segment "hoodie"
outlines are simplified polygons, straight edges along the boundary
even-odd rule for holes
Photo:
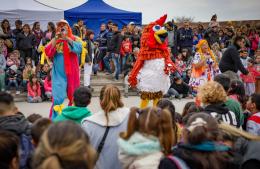
[[[212,116],[218,120],[228,124],[232,125],[236,127],[240,127],[240,119],[238,118],[237,117],[235,113],[231,111],[227,108],[226,108],[224,103],[219,103],[215,104],[212,104],[205,107],[204,111]]]
[[[119,159],[122,164],[124,169],[147,169],[145,168],[153,169],[157,169],[159,165],[160,159],[162,158],[163,154],[161,151],[161,146],[158,138],[153,136],[145,136],[138,132],[136,132],[127,140],[125,140],[121,138],[118,139],[119,151]]]
[[[19,136],[23,134],[30,136],[31,134],[31,127],[29,123],[25,117],[22,115],[18,114],[16,115],[4,116],[0,116],[0,129],[6,130],[14,133]]]
[[[83,119],[92,115],[92,114],[88,108],[86,107],[82,107],[70,106],[66,108],[65,108],[60,115],[59,115],[53,120],[56,122],[64,121],[69,120],[73,121],[79,124],[80,124]]]

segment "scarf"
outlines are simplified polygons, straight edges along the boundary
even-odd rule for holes
[[[64,59],[65,69],[66,75],[70,75],[71,73],[71,72],[70,57],[69,59],[70,55],[70,51],[68,41],[60,39],[58,39],[56,43],[58,44],[63,43],[63,51]]]
[[[226,146],[222,144],[210,141],[205,141],[200,144],[194,145],[190,144],[180,145],[185,148],[194,150],[199,151],[207,152],[218,151],[226,151],[230,150],[230,147]]]

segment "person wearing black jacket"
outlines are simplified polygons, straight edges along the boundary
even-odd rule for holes
[[[115,22],[112,27],[113,33],[111,40],[111,41],[108,45],[108,50],[109,54],[104,58],[104,62],[107,70],[110,74],[111,72],[109,61],[112,58],[115,68],[115,79],[117,80],[119,79],[120,69],[120,48],[122,40],[122,36],[120,31],[118,30],[118,26]]]
[[[35,35],[31,33],[30,26],[27,24],[26,23],[23,27],[23,31],[17,35],[16,39],[17,43],[17,47],[20,52],[20,56],[25,59],[27,57],[32,58],[33,61],[37,60],[37,58],[34,58],[33,54],[33,50],[35,50],[36,40]]]
[[[239,52],[238,52],[240,48],[242,48],[244,45],[244,38],[240,36],[236,36],[234,39],[233,45],[230,46],[224,53],[220,61],[219,66],[220,69],[222,73],[226,72],[227,71],[231,71],[237,74],[238,70],[242,72],[245,76],[246,75],[249,73],[245,67],[243,65],[240,59]]]
[[[170,87],[170,88],[167,93],[166,96],[167,97],[175,96],[177,98],[182,99],[180,98],[185,98],[189,96],[190,96],[191,92],[191,89],[189,85],[184,82],[183,81],[180,77],[177,76],[173,78],[173,82]]]
[[[101,23],[100,30],[100,31],[97,37],[96,41],[98,42],[99,46],[100,55],[99,56],[102,62],[102,65],[104,65],[103,63],[103,59],[106,55],[107,50],[108,38],[108,30],[106,29],[106,25],[104,22],[102,25]]]

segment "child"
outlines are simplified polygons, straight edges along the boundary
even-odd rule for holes
[[[1,54],[0,52],[0,91],[4,91],[5,89],[5,75],[6,61],[4,54]],[[1,38],[0,40],[1,42]]]
[[[4,43],[4,39],[0,38],[0,55],[3,55],[6,59],[7,53],[7,49]]]
[[[166,97],[172,97],[172,96],[177,98],[179,99],[188,97],[192,97],[190,93],[191,93],[191,89],[189,85],[184,82],[183,81],[180,77],[174,77],[174,81],[171,85],[169,90],[168,91],[166,95]]]
[[[182,76],[183,73],[186,69],[186,65],[183,60],[183,57],[186,57],[187,53],[186,49],[183,49],[182,53],[180,53],[178,54],[176,59],[175,62],[177,69],[180,75]]]
[[[260,136],[260,119],[259,121],[260,117],[260,95],[258,94],[254,94],[250,97],[248,105],[252,111],[253,115],[250,117],[249,118],[247,122],[247,132],[251,133],[252,134]]]
[[[19,64],[18,69],[21,71],[23,71],[25,67],[25,62],[24,58],[20,57],[20,53],[19,50],[15,50],[13,51],[14,57],[16,60],[20,61]]]
[[[255,62],[256,62],[255,66],[257,71],[260,72],[260,50],[257,51],[258,55],[255,56]]]
[[[250,58],[248,54],[248,50],[245,48],[244,48],[239,51],[240,57],[240,59],[244,67],[247,68],[248,59]]]
[[[186,84],[190,84],[189,83],[191,77],[191,73],[192,73],[191,69],[187,69],[185,74],[183,76],[183,80]]]
[[[51,99],[52,97],[52,89],[51,74],[51,69],[48,73],[48,74],[44,81],[44,88],[45,94],[48,99]]]
[[[12,65],[7,71],[6,76],[7,74],[7,92],[10,93],[11,86],[13,86],[14,85],[16,89],[16,94],[20,94],[20,91],[18,89],[18,80],[17,67],[16,65]]]
[[[35,103],[42,102],[41,93],[40,83],[39,82],[35,74],[34,73],[31,77],[30,75],[29,82],[27,85],[28,95],[28,102],[31,103]]]
[[[127,60],[129,56],[132,52],[132,44],[129,37],[125,36],[121,44],[120,53],[122,57],[122,69],[124,72],[125,68],[126,60]]]
[[[97,71],[99,70],[99,66],[100,58],[99,59],[100,55],[99,44],[96,40],[94,43],[94,52],[93,65],[93,69],[94,75],[97,75]]]
[[[255,89],[256,77],[259,76],[260,76],[260,72],[257,71],[254,66],[254,60],[250,58],[249,57],[247,64],[247,69],[249,72],[249,74],[247,75],[242,74],[240,75],[244,83],[245,87],[245,92],[247,96],[251,96],[254,92],[255,94]]]
[[[43,84],[44,81],[47,76],[48,72],[50,69],[49,65],[46,63],[41,67],[41,70],[37,72],[37,78],[41,80],[39,81]],[[31,60],[30,57],[29,59]]]
[[[64,121],[69,120],[73,121],[79,124],[81,124],[81,121],[85,118],[91,116],[92,114],[88,108],[86,107],[90,104],[92,95],[90,89],[87,87],[80,87],[74,91],[74,106],[70,106],[64,109],[61,114],[57,116],[54,120],[56,122]]]
[[[146,168],[153,169],[157,169],[161,158],[165,155],[167,156],[171,151],[171,147],[174,146],[177,139],[173,130],[171,114],[168,110],[163,110],[159,108],[147,108],[145,109],[131,108],[129,117],[128,122],[127,131],[120,133],[120,138],[118,139],[119,151],[118,158],[122,164],[122,168],[127,169],[133,168],[137,169]]]
[[[246,106],[247,98],[245,92],[245,88],[243,82],[239,80],[234,80],[232,81],[231,82],[230,87],[228,91],[228,94],[229,98],[233,99],[234,100],[239,102],[243,110],[245,110]]]
[[[20,60],[19,59],[15,57],[14,53],[13,52],[8,54],[10,55],[7,57],[7,67],[10,67],[14,65],[18,68],[20,65]]]
[[[44,131],[48,129],[48,128],[52,123],[50,119],[46,118],[41,118],[37,120],[33,123],[31,128],[32,142],[35,147],[37,147],[40,140],[41,136],[44,132]]]
[[[34,73],[35,75],[35,73],[32,68],[32,65],[31,64],[27,64],[26,63],[25,68],[23,71],[23,83],[22,84],[24,85],[22,85],[26,90],[27,88],[27,84],[29,80],[29,77],[33,75]]]
[[[221,58],[222,58],[222,53],[220,47],[218,43],[214,43],[212,46],[212,50],[216,58],[216,62],[219,63]]]

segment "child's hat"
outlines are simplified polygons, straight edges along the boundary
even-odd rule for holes
[[[13,65],[9,68],[15,72],[17,71],[17,66],[15,65]]]

